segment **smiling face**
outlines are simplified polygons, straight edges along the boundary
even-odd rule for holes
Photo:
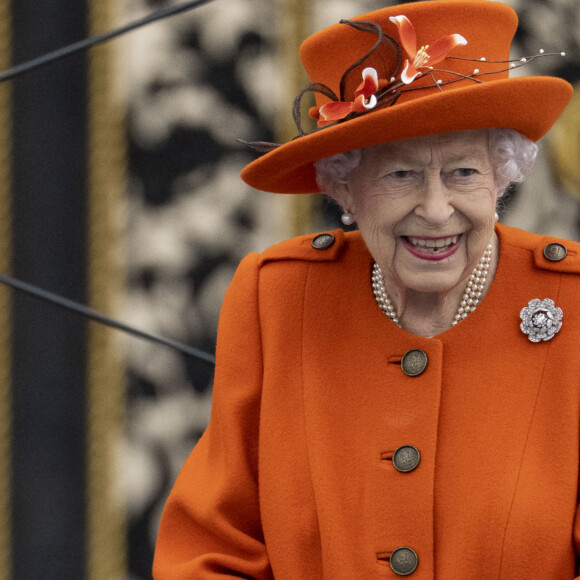
[[[346,185],[346,195],[362,236],[373,257],[382,269],[387,289],[399,295],[410,291],[446,294],[464,286],[473,269],[477,265],[493,235],[497,194],[490,156],[488,131],[463,131],[435,135],[382,144],[364,149],[359,166],[351,172]]]

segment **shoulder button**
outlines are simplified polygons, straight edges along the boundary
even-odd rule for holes
[[[566,247],[559,243],[551,243],[544,247],[543,253],[544,257],[548,260],[552,262],[559,262],[563,260],[567,255],[567,251]]]
[[[320,234],[315,237],[312,241],[312,247],[317,250],[324,250],[329,248],[335,242],[335,238],[332,234],[328,233],[323,233],[325,234]]]

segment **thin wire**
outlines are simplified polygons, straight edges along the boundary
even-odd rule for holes
[[[77,313],[92,320],[108,326],[125,332],[134,336],[152,341],[174,349],[207,363],[215,365],[215,357],[203,351],[175,341],[137,329],[102,314],[81,304],[0,273],[0,282],[15,289],[37,298]]]
[[[106,316],[86,306],[0,273],[0,282],[15,289],[37,298],[77,313],[89,319],[122,331],[134,336],[161,344],[198,359],[209,364],[215,365],[215,357],[205,352],[190,346],[134,328],[121,322]],[[190,10],[208,3],[214,0],[193,0],[180,5],[161,9],[150,15],[115,30],[85,39],[8,69],[0,73],[0,83],[13,79],[25,73],[49,64],[108,41],[149,24]]]
[[[88,38],[51,52],[44,55],[8,69],[0,73],[0,83],[13,79],[25,73],[85,50],[113,39],[154,22],[188,11],[213,1],[214,0],[193,0],[180,5],[161,9],[148,16],[112,31]]]
[[[214,356],[193,347],[137,329],[102,314],[92,309],[68,299],[15,279],[0,273],[0,282],[22,292],[79,314],[89,319],[122,331],[134,336],[155,342],[174,349],[207,363],[214,365],[216,360]],[[108,41],[149,24],[187,11],[208,3],[214,0],[193,0],[177,6],[164,8],[150,15],[115,30],[85,39],[8,69],[0,73],[0,83],[13,79],[25,73],[49,64]]]

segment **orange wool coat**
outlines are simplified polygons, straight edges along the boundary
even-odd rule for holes
[[[415,336],[395,326],[378,308],[370,287],[372,259],[358,233],[333,232],[336,241],[327,249],[315,250],[306,235],[244,259],[226,296],[219,327],[214,400],[210,426],[186,463],[169,498],[161,522],[154,564],[156,580],[238,578],[289,580],[377,580],[398,578],[387,563],[390,553],[399,546],[410,546],[420,558],[412,579],[473,580],[571,580],[578,574],[576,561],[580,543],[578,496],[580,369],[580,243],[564,242],[569,254],[562,262],[548,262],[541,251],[551,239],[499,226],[500,260],[493,284],[478,309],[457,326],[433,338]],[[564,313],[562,329],[550,342],[531,343],[520,329],[520,311],[532,298],[552,298]],[[418,468],[406,474],[393,469],[392,451],[405,444],[416,446],[422,455]],[[418,348],[428,354],[428,368],[418,377],[405,376],[400,365],[403,353]]]

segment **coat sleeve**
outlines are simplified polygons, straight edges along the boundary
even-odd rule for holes
[[[576,509],[573,534],[574,543],[576,554],[576,576],[574,576],[574,580],[580,580],[580,502]],[[579,488],[579,498],[580,496],[580,486]]]
[[[162,516],[153,565],[154,579],[159,580],[191,579],[244,578],[264,580],[273,578],[264,544],[258,497],[258,442],[262,373],[262,360],[258,302],[258,254],[252,254],[243,260],[225,296],[218,329],[217,360],[210,425],[186,462],[168,499]]]

